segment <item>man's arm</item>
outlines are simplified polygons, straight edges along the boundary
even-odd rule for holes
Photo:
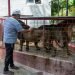
[[[34,30],[32,29],[23,29],[22,31],[18,31],[22,33],[32,32]]]
[[[31,30],[26,29],[28,30],[25,29],[19,32],[25,33],[23,32],[27,33],[25,32],[31,32]]]

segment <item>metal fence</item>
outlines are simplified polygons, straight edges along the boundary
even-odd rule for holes
[[[39,26],[40,29],[43,28],[42,31],[43,29],[43,38],[41,38],[45,40],[42,40],[45,42],[43,43],[47,43],[43,45],[46,46],[48,47],[46,48],[50,48],[47,50],[51,49],[50,46],[52,46],[52,43],[55,49],[55,47],[58,48],[57,46],[58,43],[59,45],[58,46],[62,46],[63,47],[64,46],[65,47],[67,43],[71,42],[75,42],[75,17],[35,17],[33,18],[20,18],[20,20],[22,20],[25,24],[30,26],[34,28],[38,28]],[[3,27],[2,29],[2,24],[4,20],[4,19],[1,18],[0,21],[0,25],[1,23],[0,28],[0,40],[2,40],[2,33]],[[69,35],[70,39],[66,36],[69,34],[71,35]],[[49,32],[48,30],[45,34],[45,32],[48,28]],[[21,46],[18,46],[18,50],[19,48]],[[34,44],[32,43],[31,43],[29,44]],[[63,46],[61,45],[64,44]],[[67,37],[64,37],[65,36]],[[58,39],[55,39],[56,38]],[[53,47],[52,48],[53,50]]]

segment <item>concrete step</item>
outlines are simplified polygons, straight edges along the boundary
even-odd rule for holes
[[[27,66],[21,64],[17,62],[15,62],[15,66],[16,65],[21,68],[19,70],[15,70],[9,69],[14,73],[10,75],[54,75],[52,74],[38,70]],[[0,60],[0,75],[5,75],[3,73],[4,61],[2,60]]]
[[[35,69],[24,65],[19,63],[15,62],[17,66],[18,64],[22,69],[27,70],[30,74],[27,75],[55,75],[50,73],[49,73]]]

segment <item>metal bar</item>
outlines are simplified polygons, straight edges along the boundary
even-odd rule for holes
[[[32,17],[28,18],[21,18],[19,19],[26,20],[73,20],[71,19],[75,20],[75,17]]]
[[[8,0],[8,15],[9,17],[11,12],[10,9],[10,0]]]
[[[66,16],[68,16],[68,0],[66,0]]]

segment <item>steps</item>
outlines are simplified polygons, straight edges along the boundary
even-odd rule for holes
[[[28,75],[55,75],[53,74],[52,74],[42,71],[29,67],[22,64],[16,62],[16,66],[17,65],[21,66],[19,67],[23,69],[22,71],[22,73],[24,69],[24,71],[27,70],[28,71]],[[26,75],[27,75],[27,74],[26,73]]]
[[[40,56],[42,55],[34,55],[30,53],[22,52],[18,52],[18,51],[14,53],[14,57],[16,57],[14,59],[18,62],[29,67],[39,70],[44,73],[43,74],[43,75],[47,75],[47,73],[50,73],[48,75],[75,75],[75,65],[73,60],[69,60],[65,59],[54,58],[50,57],[51,58]]]
[[[21,64],[21,70],[20,75],[22,71],[23,74],[24,70],[27,72],[29,72],[29,75],[41,75],[39,74],[44,75],[75,75],[75,55],[73,59],[72,57],[69,61],[68,58],[65,58],[63,59],[55,57],[56,58],[52,57],[47,57],[40,55],[36,54],[35,56],[33,53],[24,52],[14,51],[14,60],[19,63]],[[2,49],[1,51],[3,51],[0,53],[3,53],[2,56],[3,54],[2,59],[5,54],[5,50]],[[28,67],[31,69],[26,68]],[[15,74],[17,72],[16,70]],[[25,70],[24,68],[25,65]],[[32,69],[34,70],[31,70]]]
[[[17,70],[15,70],[9,69],[14,73],[9,75],[54,75],[46,72],[43,72],[33,68],[31,68],[27,66],[21,64],[17,62],[15,62],[15,66],[16,65],[21,69]],[[0,75],[4,75],[3,72],[3,68],[4,67],[3,63],[4,65],[3,58],[0,62]]]

